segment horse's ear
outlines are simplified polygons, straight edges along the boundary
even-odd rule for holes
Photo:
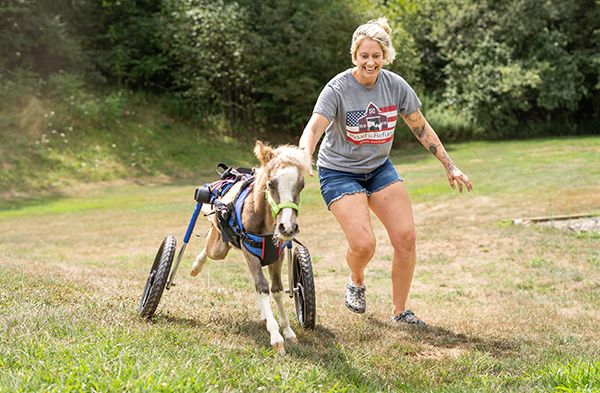
[[[254,150],[254,152],[261,164],[262,167],[275,157],[275,153],[273,149],[269,146],[257,140]]]

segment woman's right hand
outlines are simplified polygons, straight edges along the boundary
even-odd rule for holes
[[[299,147],[305,151],[308,156],[308,159],[311,164],[308,174],[312,177],[314,174],[312,167],[312,156],[317,144],[330,122],[322,115],[318,113],[313,113],[301,136],[299,143]]]

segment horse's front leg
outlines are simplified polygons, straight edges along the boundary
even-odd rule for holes
[[[281,275],[283,260],[284,260],[283,255],[279,260],[268,267],[271,280],[271,289],[274,298],[277,305],[279,317],[280,325],[282,329],[284,337],[287,339],[295,341],[296,340],[296,336],[290,325],[290,322],[284,306],[284,295]]]
[[[260,311],[261,315],[266,321],[266,327],[270,334],[270,342],[274,349],[280,354],[285,354],[284,341],[283,337],[279,331],[279,325],[275,319],[272,311],[269,296],[269,287],[268,282],[262,271],[262,267],[259,260],[253,255],[246,250],[242,248],[244,255],[255,284],[255,288],[257,292],[257,305]]]

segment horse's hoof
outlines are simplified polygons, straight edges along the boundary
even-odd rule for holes
[[[196,276],[199,274],[199,270],[197,270],[193,268],[192,269],[190,272],[190,275],[195,277]]]
[[[286,337],[286,339],[287,341],[295,344],[298,343],[298,340],[296,336],[294,335],[295,336]]]
[[[286,340],[296,343],[298,341],[296,335],[291,328],[287,328],[289,329],[284,329],[283,334]]]
[[[273,347],[277,352],[280,356],[282,356],[286,354],[286,353],[283,341],[279,343],[277,343],[273,344]]]

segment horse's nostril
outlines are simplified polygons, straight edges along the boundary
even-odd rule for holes
[[[278,227],[280,233],[285,234],[286,232],[285,225],[282,223],[280,223]]]
[[[295,222],[293,225],[292,223],[292,233],[298,233],[298,226]]]

